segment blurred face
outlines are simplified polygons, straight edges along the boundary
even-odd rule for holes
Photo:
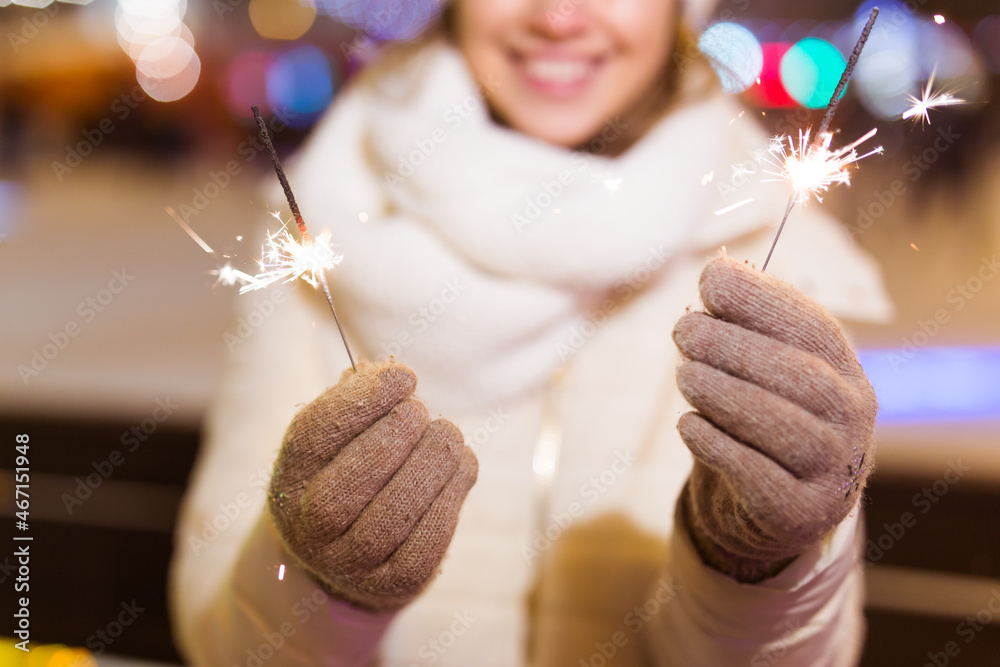
[[[678,0],[453,0],[457,43],[478,80],[496,85],[488,97],[495,113],[513,128],[553,144],[576,148],[601,132],[606,123],[620,115],[625,122],[641,108],[667,66],[676,27]]]

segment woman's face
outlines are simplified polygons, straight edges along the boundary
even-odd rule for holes
[[[630,112],[648,95],[666,67],[676,27],[676,0],[454,0],[456,37],[460,48],[478,80],[485,86],[489,100],[497,116],[515,129],[556,145],[576,147],[601,133],[603,126],[619,116],[627,123]]]

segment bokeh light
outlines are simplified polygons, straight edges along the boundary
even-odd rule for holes
[[[225,81],[226,93],[225,97],[229,112],[236,116],[248,118],[252,117],[251,105],[257,104],[262,107],[267,97],[267,72],[270,62],[270,55],[264,52],[248,51],[240,54],[231,62],[228,68]]]
[[[316,47],[309,45],[301,45],[288,50],[276,56],[268,69],[267,76],[267,99],[272,110],[292,127],[305,128],[313,124],[333,98],[334,86],[333,75],[326,55]]]
[[[916,52],[917,57],[925,76],[936,70],[938,77],[942,79],[953,79],[967,74],[973,65],[973,54],[971,42],[962,29],[951,23],[938,24],[933,22],[927,22],[917,27],[917,41],[920,47]]]
[[[118,0],[115,16],[115,21],[118,43],[136,65],[136,79],[142,87],[153,99],[164,102],[174,101],[187,95],[197,84],[201,70],[201,62],[194,49],[194,37],[183,21],[187,8],[186,0]]]
[[[411,40],[418,36],[439,17],[445,1],[438,0],[318,0],[318,9],[348,26],[381,40],[398,41]]]
[[[142,87],[153,99],[163,102],[172,102],[184,97],[193,90],[199,79],[201,71],[201,61],[192,47],[179,38],[167,38],[159,42],[155,43],[146,49],[137,64],[137,80]],[[144,62],[145,52],[155,48],[159,53],[161,47],[167,55],[150,62]],[[169,45],[163,47],[159,45],[172,39]]]
[[[767,42],[762,44],[763,65],[758,82],[747,91],[747,96],[755,105],[766,108],[788,108],[796,106],[795,101],[790,97],[781,80],[780,70],[782,59],[793,45],[783,42]]]
[[[746,28],[736,23],[717,23],[707,29],[699,39],[698,47],[707,56],[725,91],[732,94],[742,92],[754,84],[761,72],[763,65],[763,55],[760,43],[754,35]]]
[[[310,0],[251,0],[249,6],[249,13],[252,25],[261,37],[275,39],[293,40],[304,35],[312,25],[316,16],[316,9]]]
[[[832,43],[816,38],[810,37],[800,41],[790,48],[781,60],[780,69],[780,80],[789,95],[799,104],[808,108],[822,108],[828,104],[845,69],[846,60]]]

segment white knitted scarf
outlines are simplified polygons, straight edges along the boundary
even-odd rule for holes
[[[415,369],[421,380],[421,393],[450,405],[487,405],[540,385],[564,359],[567,334],[610,298],[650,285],[680,257],[714,252],[718,245],[778,220],[788,193],[782,185],[734,172],[733,164],[753,165],[752,152],[766,146],[766,136],[733,100],[720,94],[678,106],[619,158],[601,157],[603,145],[616,140],[623,128],[620,119],[610,118],[587,154],[555,147],[494,123],[460,53],[438,41],[417,51],[405,51],[368,70],[343,93],[299,156],[290,175],[304,215],[315,227],[329,226],[345,260],[330,276],[335,296],[356,347],[367,359],[392,353]],[[715,211],[749,198],[753,202],[720,216]],[[878,283],[871,270],[864,270],[858,284]],[[869,310],[885,310],[878,294]]]

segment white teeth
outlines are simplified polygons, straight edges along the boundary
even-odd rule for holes
[[[589,64],[583,61],[547,60],[530,59],[526,63],[526,71],[532,77],[547,82],[560,84],[574,82],[584,77],[590,69]]]

